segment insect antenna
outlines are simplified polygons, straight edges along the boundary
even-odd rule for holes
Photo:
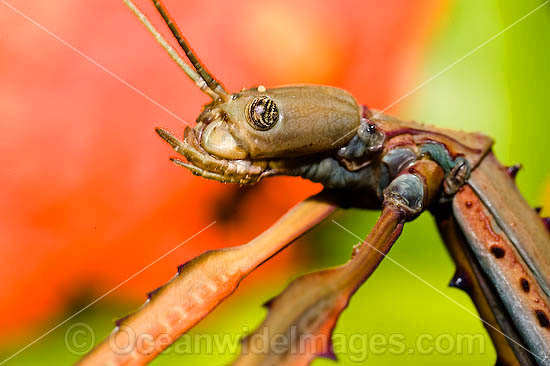
[[[196,84],[200,89],[214,100],[223,99],[225,100],[227,93],[220,85],[220,89],[226,94],[219,94],[210,88],[202,76],[186,63],[183,60],[180,56],[164,38],[156,28],[151,23],[148,19],[135,5],[131,0],[123,0],[126,5],[136,16],[140,21],[155,38],[158,43],[164,48],[169,55],[178,65]]]
[[[160,0],[152,0],[155,6],[183,50],[184,50],[185,54],[195,69],[206,83],[210,89],[222,99],[227,100],[229,95],[219,82],[211,75],[201,63],[197,56],[196,56],[183,36],[178,26],[172,18]]]

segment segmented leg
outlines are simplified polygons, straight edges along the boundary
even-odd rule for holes
[[[358,248],[350,261],[342,266],[305,275],[292,282],[282,293],[267,304],[269,312],[265,320],[254,333],[248,336],[243,343],[241,356],[234,362],[234,366],[257,366],[280,365],[307,366],[315,357],[325,357],[334,359],[331,340],[332,332],[341,313],[346,307],[350,298],[361,284],[372,274],[401,233],[405,217],[405,212],[395,206],[388,205],[383,211],[379,219],[363,244]]]
[[[492,341],[497,354],[497,359],[495,365],[500,366],[536,365],[531,355],[522,347],[519,335],[507,313],[494,288],[486,278],[478,262],[469,247],[449,207],[437,211],[435,215],[440,234],[456,265],[456,273],[450,285],[463,290],[469,294]]]
[[[234,292],[242,279],[265,261],[321,222],[337,208],[333,195],[324,191],[298,204],[267,230],[248,243],[240,246],[207,252],[178,268],[178,274],[164,286],[149,293],[147,302],[135,313],[117,322],[117,326],[111,335],[79,362],[79,366],[113,365],[138,366],[147,364],[181,335],[191,328],[214,309],[222,301]]]
[[[306,366],[317,357],[325,357],[334,358],[331,343],[331,334],[340,315],[357,289],[372,274],[401,233],[405,221],[412,219],[422,211],[434,197],[444,178],[443,170],[433,161],[423,160],[416,163],[391,183],[384,191],[384,203],[381,215],[363,244],[354,250],[351,260],[343,266],[305,275],[294,281],[278,296],[268,303],[269,314],[257,330],[244,341],[241,357],[235,361],[234,366],[260,366],[281,365]]]
[[[550,303],[542,287],[524,259],[514,245],[509,237],[501,228],[492,214],[471,187],[471,181],[454,197],[452,204],[453,213],[469,246],[496,290],[507,312],[517,329],[523,342],[513,343],[531,354],[539,365],[549,365],[550,355],[550,323],[549,319],[550,309]]]

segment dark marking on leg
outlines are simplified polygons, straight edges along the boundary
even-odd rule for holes
[[[494,245],[490,247],[490,249],[491,253],[496,257],[494,258],[500,259],[504,257],[505,255],[505,250],[499,246],[495,245]]]
[[[541,327],[546,328],[550,328],[550,320],[545,312],[541,310],[536,310],[535,312],[538,320]]]
[[[521,288],[522,288],[524,292],[528,293],[530,290],[530,285],[528,280],[524,278],[521,278],[520,282]]]

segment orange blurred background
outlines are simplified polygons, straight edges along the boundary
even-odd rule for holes
[[[2,113],[0,149],[2,160],[0,238],[0,316],[1,342],[15,341],[40,329],[47,320],[64,313],[75,298],[97,298],[215,220],[216,224],[109,295],[104,301],[142,301],[146,292],[169,280],[177,265],[209,249],[244,243],[265,229],[295,203],[321,188],[297,178],[273,178],[247,189],[200,179],[171,164],[167,158],[175,153],[153,133],[156,125],[181,133],[184,125],[166,110],[192,123],[207,99],[185,76],[120,1],[54,1],[19,0],[10,4],[33,21],[0,3],[0,109]],[[438,0],[340,1],[198,1],[164,1],[207,68],[231,91],[259,84],[270,86],[291,83],[316,83],[343,87],[372,108],[384,108],[415,86],[414,77],[422,61],[424,48],[447,10],[447,2]],[[264,273],[273,274],[308,257],[287,250]],[[169,34],[149,1],[136,2],[168,39]],[[145,95],[164,107],[166,111],[150,101]],[[138,93],[116,77],[136,88]]]

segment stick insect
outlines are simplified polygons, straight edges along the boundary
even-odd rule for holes
[[[491,151],[493,141],[485,135],[436,128],[411,121],[403,121],[360,105],[347,91],[327,86],[298,85],[273,88],[257,87],[230,94],[203,66],[160,1],[152,1],[194,68],[189,67],[130,0],[123,0],[174,60],[212,101],[205,105],[194,128],[186,127],[183,140],[163,129],[157,129],[158,134],[186,159],[172,158],[173,162],[190,170],[193,174],[226,183],[253,184],[266,177],[278,175],[296,176],[322,183],[324,190],[298,204],[265,232],[244,245],[205,253],[178,268],[178,274],[164,286],[150,293],[146,304],[135,313],[119,321],[111,335],[81,360],[80,365],[142,365],[154,359],[158,354],[212,311],[218,304],[235,291],[240,281],[265,261],[324,220],[339,207],[356,207],[381,210],[380,217],[363,243],[355,247],[351,259],[341,266],[305,275],[292,282],[281,294],[268,303],[269,315],[254,333],[267,338],[260,348],[247,338],[243,344],[243,352],[233,365],[307,365],[318,356],[332,357],[331,334],[340,315],[359,286],[367,280],[401,234],[404,225],[429,210],[435,218],[442,238],[457,266],[453,284],[469,292],[497,351],[499,366],[550,365],[550,238],[548,228],[517,190],[513,179],[518,167],[502,167]],[[303,335],[316,336],[304,352],[292,352],[294,343],[275,350],[269,348],[271,338],[289,333],[291,329],[298,330],[290,342],[298,343]],[[116,345],[131,343],[130,334],[142,342],[124,352],[117,352]]]

